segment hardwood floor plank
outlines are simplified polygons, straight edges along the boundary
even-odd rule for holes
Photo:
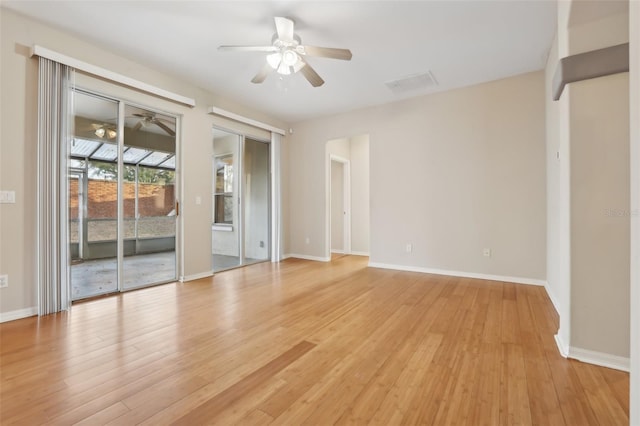
[[[211,420],[223,410],[250,390],[261,385],[267,380],[314,348],[316,345],[306,341],[303,341],[298,344],[289,350],[227,389],[194,409],[187,414],[176,420],[174,424],[181,425],[203,424]]]
[[[344,424],[359,425],[467,424],[480,425],[516,424],[573,425],[628,424],[628,374],[560,357],[554,339],[558,326],[557,314],[543,287],[370,268],[364,256],[336,256],[333,262],[312,262],[293,258],[277,264],[261,263],[188,283],[174,283],[75,304],[70,312],[0,324],[0,425],[70,424],[113,425],[211,424],[238,425]]]

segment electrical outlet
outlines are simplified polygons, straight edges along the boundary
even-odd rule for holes
[[[2,275],[0,275],[0,288],[4,288],[8,287],[8,275],[4,274]]]
[[[308,244],[310,244],[310,238],[308,237],[305,238],[305,243]]]
[[[486,257],[491,257],[491,249],[489,248],[484,248],[483,251],[483,255]]]
[[[406,247],[406,251],[407,253],[411,253],[412,251],[412,244],[407,244]]]

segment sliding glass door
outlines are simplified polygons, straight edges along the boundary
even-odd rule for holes
[[[176,121],[174,117],[127,105],[125,109],[124,147],[123,154],[124,171],[123,178],[124,253],[123,272],[123,288],[128,289],[175,280],[176,276],[176,223],[175,168],[176,140],[175,135]]]
[[[175,176],[176,172],[176,118],[78,90],[74,92],[74,130],[68,158],[69,234],[72,300],[76,300],[148,285],[176,280],[175,232],[176,228]]]
[[[245,137],[243,161],[243,183],[244,189],[243,193],[244,231],[244,263],[249,264],[269,260],[270,256],[270,179],[269,156],[269,144]]]
[[[270,156],[269,143],[252,139],[236,134],[214,129],[213,146],[214,155],[213,160],[212,262],[212,267],[214,272],[263,261],[270,260]]]

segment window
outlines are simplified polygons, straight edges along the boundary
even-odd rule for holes
[[[233,166],[233,154],[227,154],[214,157],[215,180],[214,185],[214,223],[219,224],[233,224],[233,198],[234,186],[233,177],[234,173]]]

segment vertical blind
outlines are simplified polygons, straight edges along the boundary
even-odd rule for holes
[[[45,58],[39,57],[38,110],[38,130],[37,235],[38,281],[38,314],[44,315],[69,309],[70,303],[67,232],[68,214],[66,162],[69,139],[69,117],[70,85],[72,70],[67,66]]]

